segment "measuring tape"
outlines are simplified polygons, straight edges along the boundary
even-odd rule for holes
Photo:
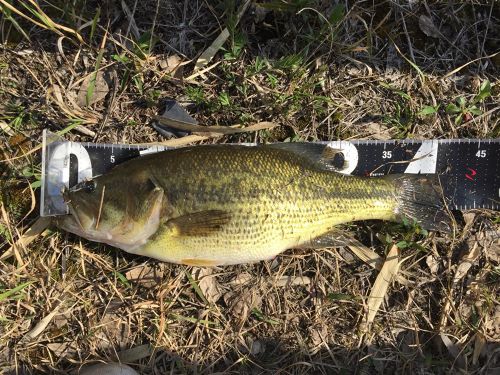
[[[342,151],[344,166],[340,173],[362,176],[378,176],[397,173],[422,174],[438,174],[449,209],[463,210],[479,208],[500,210],[500,139],[488,139],[484,140],[470,139],[420,140],[384,140],[382,141],[364,140],[317,142]],[[137,145],[84,143],[69,142],[45,130],[43,136],[41,201],[40,216],[52,216],[69,213],[61,194],[64,187],[70,187],[81,181],[106,173],[116,165],[136,157],[169,149],[163,146],[150,147]]]

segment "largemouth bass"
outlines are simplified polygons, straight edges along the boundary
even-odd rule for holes
[[[446,226],[440,196],[432,179],[425,176],[395,175],[377,178],[347,176],[336,172],[330,163],[336,151],[321,145],[307,145],[294,143],[251,147],[235,145],[214,145],[189,147],[161,152],[134,159],[117,166],[108,173],[83,182],[62,194],[70,209],[70,214],[59,218],[57,226],[90,240],[105,243],[132,253],[175,263],[200,266],[230,265],[270,259],[286,249],[300,247],[325,247],[332,244],[332,232],[338,224],[361,220],[374,219],[397,221],[407,217],[430,229],[440,229]]]

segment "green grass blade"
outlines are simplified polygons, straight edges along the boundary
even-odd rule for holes
[[[24,283],[19,285],[14,288],[0,294],[0,302],[1,302],[10,298],[20,291],[22,290],[33,283],[34,282],[26,282]]]
[[[198,296],[202,299],[202,301],[208,305],[210,303],[209,302],[204,295],[201,289],[197,283],[194,279],[190,272],[186,270],[185,272],[188,279],[191,285],[195,291]]]
[[[199,319],[192,317],[187,317],[177,314],[173,313],[169,315],[176,320],[185,321],[197,324],[200,323],[205,325],[218,326],[218,323],[204,319]]]
[[[92,43],[98,21],[100,17],[100,8],[98,7],[95,15],[92,21],[90,35],[90,43]]]
[[[91,103],[92,98],[94,94],[97,76],[103,56],[104,52],[104,49],[101,49],[97,57],[96,62],[95,70],[92,74],[92,77],[89,83],[86,94],[86,104],[88,107]]]

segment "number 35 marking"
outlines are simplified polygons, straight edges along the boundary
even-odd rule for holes
[[[388,159],[392,158],[392,151],[383,151],[382,156],[383,159]]]

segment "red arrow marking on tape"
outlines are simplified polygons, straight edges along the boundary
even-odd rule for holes
[[[466,172],[465,177],[472,181],[474,180],[473,175],[474,177],[477,173],[477,171],[471,168],[467,167],[467,168],[470,172],[470,174],[467,173]]]

